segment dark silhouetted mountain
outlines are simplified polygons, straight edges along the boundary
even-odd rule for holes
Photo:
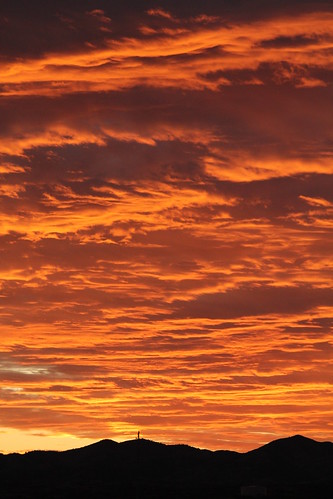
[[[298,435],[293,437],[274,441],[255,450],[242,454],[237,452],[200,450],[186,445],[167,445],[143,439],[117,443],[111,440],[104,440],[82,448],[62,452],[46,451],[35,451],[24,454],[0,455],[0,499],[26,499],[107,498],[118,499],[129,498],[133,499],[196,498],[228,499],[241,497],[241,486],[256,486],[250,490],[267,491],[267,497],[278,499],[331,499],[333,487],[333,444],[329,442],[320,443]]]

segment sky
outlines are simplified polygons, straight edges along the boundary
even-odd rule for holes
[[[275,439],[299,433],[318,440],[333,440],[332,233],[333,190],[332,145],[333,8],[331,2],[235,0],[198,1],[13,0],[0,5],[0,452],[72,448],[105,438],[121,441],[134,438],[140,429],[142,437],[166,443],[185,443],[202,448],[246,451]]]

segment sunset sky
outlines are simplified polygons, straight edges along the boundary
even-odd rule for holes
[[[318,440],[333,440],[333,358],[332,311],[333,113],[333,7],[331,1],[187,0],[136,1],[122,0],[11,0],[0,5],[0,452],[74,448],[106,437],[120,441],[134,438],[139,429],[143,437],[167,443],[186,443],[198,447],[246,451],[275,439],[299,433]]]

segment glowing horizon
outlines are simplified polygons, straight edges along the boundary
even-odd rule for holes
[[[4,6],[2,22],[4,33],[0,61],[0,336],[0,452],[19,451],[40,447],[72,448],[72,442],[90,442],[105,438],[128,440],[140,430],[145,438],[168,443],[183,443],[202,448],[247,451],[275,439],[299,433],[317,440],[333,440],[332,235],[333,222],[332,139],[333,12],[331,4],[291,1],[287,9],[275,1],[264,7],[259,0],[243,3],[193,1],[190,12],[185,2],[147,1],[144,8],[127,0],[111,7],[110,2],[83,0],[79,8],[71,0],[44,7],[41,1],[34,0],[27,6]]]

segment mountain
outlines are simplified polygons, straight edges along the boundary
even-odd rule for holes
[[[111,440],[104,440],[82,448],[62,452],[48,451],[33,451],[22,455],[18,454],[0,455],[0,499],[35,499],[98,498],[126,499],[203,498],[236,499],[242,497],[253,497],[257,494],[275,499],[331,499],[333,487],[333,444],[329,442],[322,443],[297,435],[292,437],[274,441],[257,449],[243,454],[229,451],[211,451],[198,449],[185,445],[167,445],[143,439],[117,443]]]

